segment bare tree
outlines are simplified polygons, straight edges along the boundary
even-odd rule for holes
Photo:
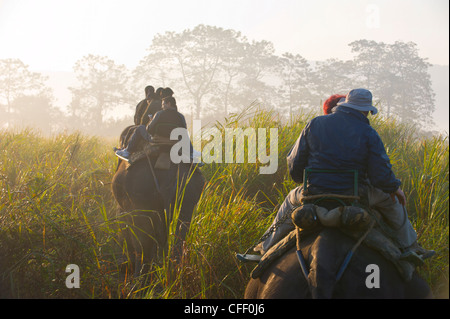
[[[354,85],[353,72],[353,66],[352,61],[344,61],[337,59],[329,59],[323,62],[317,62],[317,68],[315,71],[315,94],[322,102],[331,95],[336,94],[345,94],[352,89]]]
[[[361,40],[349,44],[357,55],[352,62],[357,81],[360,85],[364,85],[373,91],[374,95],[380,102],[379,107],[385,110],[387,117],[394,116],[403,121],[408,121],[423,126],[432,124],[432,114],[435,108],[434,103],[434,93],[431,87],[431,81],[428,70],[431,65],[425,58],[419,57],[416,43],[398,41],[392,44],[387,44],[380,42]]]
[[[4,105],[7,117],[6,121],[10,124],[13,117],[14,117],[13,112],[18,111],[14,108],[19,104],[12,104],[17,98],[25,96],[35,96],[46,93],[50,98],[51,94],[50,89],[45,84],[46,78],[39,73],[30,71],[28,66],[18,59],[2,59],[0,62],[0,105]]]
[[[278,70],[281,80],[281,84],[279,92],[282,99],[282,104],[287,104],[290,118],[295,110],[301,107],[311,106],[314,99],[311,93],[312,70],[306,59],[299,55],[294,55],[290,53],[284,53],[278,60]]]
[[[82,125],[86,128],[94,128],[99,125],[103,124],[105,113],[109,110],[113,110],[116,106],[125,104],[131,106],[133,102],[131,101],[128,86],[129,76],[128,71],[124,65],[116,65],[114,61],[106,57],[92,55],[88,55],[79,60],[75,63],[74,70],[80,86],[68,88],[72,91],[72,101],[68,108],[72,117],[79,119]]]

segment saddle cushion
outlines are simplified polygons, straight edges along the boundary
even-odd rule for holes
[[[363,242],[367,246],[379,252],[380,254],[394,265],[403,279],[407,281],[411,280],[413,272],[415,271],[415,266],[408,262],[399,259],[401,252],[399,248],[385,235],[379,230],[375,228],[372,228],[367,235]],[[293,230],[281,240],[270,248],[263,256],[258,264],[251,273],[251,277],[255,279],[259,278],[270,265],[289,250],[296,245],[297,239],[296,237],[297,231]],[[361,231],[356,231],[349,229],[345,229],[341,228],[341,231],[358,241],[361,235]]]
[[[253,270],[251,274],[251,278],[255,279],[262,275],[267,268],[276,260],[280,257],[290,249],[296,245],[296,230],[293,230],[286,236],[281,240],[269,249],[263,256],[258,264]]]
[[[400,260],[401,251],[388,237],[379,230],[373,227],[367,235],[363,242],[367,246],[379,252],[384,258],[393,263],[396,268],[399,272],[403,279],[407,281],[411,280],[413,273],[415,269],[415,266],[409,262]],[[349,230],[343,230],[345,233],[356,240],[359,240],[360,233]]]
[[[131,154],[129,158],[128,163],[130,165],[144,158],[153,158],[158,157],[156,161],[155,169],[169,170],[171,162],[168,150],[172,146],[177,142],[168,138],[158,137],[160,136],[155,136],[151,142],[145,143],[142,149]]]

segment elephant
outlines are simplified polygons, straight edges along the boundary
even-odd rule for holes
[[[199,168],[195,165],[182,163],[178,164],[170,163],[170,168],[166,170],[154,169],[156,158],[152,157],[145,157],[131,164],[119,159],[118,166],[112,181],[112,192],[124,214],[124,219],[130,229],[126,236],[128,250],[132,252],[134,265],[134,274],[146,273],[152,262],[157,260],[166,249],[168,241],[168,226],[174,217],[174,213],[178,213],[178,218],[175,235],[174,255],[175,259],[180,256],[183,243],[186,237],[194,210],[200,198],[205,184],[205,180]],[[130,126],[122,133],[121,146],[125,145],[122,138],[126,136]]]
[[[411,280],[405,281],[392,263],[386,259],[378,252],[363,244],[356,249],[346,269],[340,279],[336,281],[336,276],[347,254],[355,244],[355,240],[342,232],[337,228],[323,228],[317,231],[301,237],[301,252],[309,273],[303,274],[295,247],[291,249],[269,266],[260,277],[249,281],[244,294],[244,298],[249,299],[369,299],[421,299],[432,298],[431,290],[427,283],[415,271]]]

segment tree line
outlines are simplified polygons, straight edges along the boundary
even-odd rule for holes
[[[287,52],[276,56],[273,44],[268,41],[251,41],[238,31],[205,25],[200,25],[182,32],[166,32],[155,36],[137,67],[131,70],[107,57],[88,54],[76,62],[73,69],[79,84],[70,88],[72,99],[65,114],[55,107],[52,90],[45,85],[46,78],[40,74],[30,71],[28,66],[18,59],[0,59],[0,116],[2,124],[13,125],[25,119],[36,120],[38,114],[47,127],[51,124],[55,128],[69,127],[76,122],[78,128],[95,134],[109,127],[131,124],[131,119],[117,120],[108,119],[106,114],[126,105],[132,118],[135,105],[143,98],[144,87],[150,85],[173,88],[176,97],[183,97],[184,104],[181,109],[189,119],[219,118],[234,112],[240,112],[256,101],[266,108],[274,109],[287,118],[302,110],[317,110],[326,98],[335,93],[346,94],[351,88],[364,87],[372,91],[377,106],[385,116],[394,117],[425,128],[432,123],[432,115],[434,111],[434,95],[428,70],[431,65],[426,58],[419,57],[416,43],[398,41],[392,44],[366,40],[358,40],[348,44],[354,58],[346,61],[334,58],[323,61],[308,61],[300,55]]]

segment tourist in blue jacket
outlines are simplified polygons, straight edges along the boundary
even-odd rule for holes
[[[405,195],[400,187],[401,183],[396,177],[380,136],[371,126],[367,117],[369,113],[376,114],[377,110],[372,104],[372,93],[365,89],[354,89],[348,93],[345,99],[338,103],[332,114],[317,117],[311,120],[304,128],[296,142],[287,156],[287,161],[290,174],[293,180],[298,183],[303,183],[304,169],[339,170],[358,170],[359,195],[367,198],[369,206],[376,208],[396,231],[396,239],[405,256],[413,254],[417,257],[425,259],[433,255],[433,251],[426,250],[417,244],[417,235],[409,220],[405,209],[406,201]],[[333,194],[352,195],[354,190],[354,179],[352,174],[344,173],[335,174],[323,173],[311,173],[307,179],[307,190],[300,186],[290,192],[278,212],[273,225],[297,207],[301,206],[300,200],[304,195]],[[294,229],[291,219],[287,218],[282,224],[278,225],[273,233],[255,249],[263,253],[290,231]]]

